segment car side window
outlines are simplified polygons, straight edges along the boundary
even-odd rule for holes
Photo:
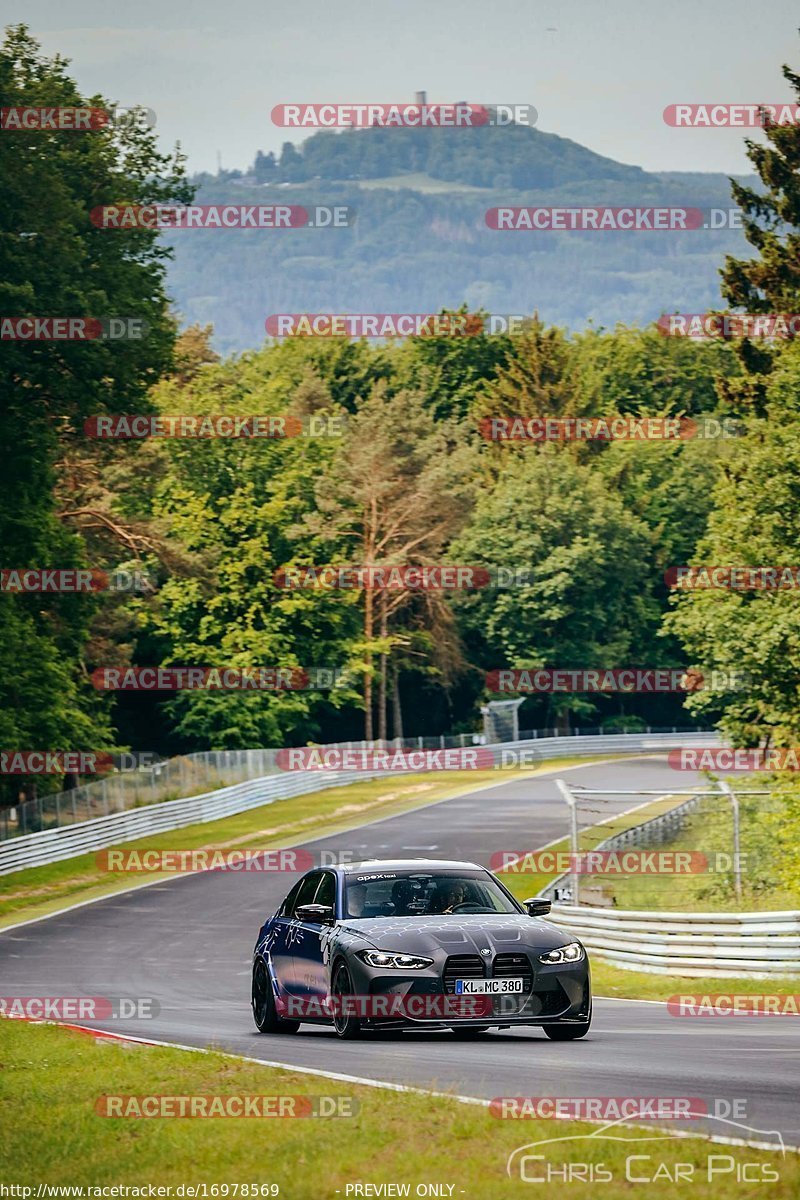
[[[300,906],[314,902],[314,897],[320,882],[320,873],[316,872],[307,876],[302,880],[293,905],[291,911],[288,915],[294,916],[297,910]]]
[[[313,903],[329,906],[335,909],[336,882],[335,877],[330,871],[323,872]]]
[[[290,893],[280,911],[280,915],[286,917],[293,917],[298,906],[304,904],[313,902],[314,894],[319,884],[320,876],[318,872],[306,876],[297,883]]]
[[[302,884],[303,880],[299,880],[294,885],[280,907],[277,915],[283,917],[288,917],[293,913],[297,894]]]

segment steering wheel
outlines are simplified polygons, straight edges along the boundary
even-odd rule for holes
[[[453,913],[463,910],[467,910],[473,912],[490,913],[494,911],[494,910],[485,906],[471,902],[462,902],[453,906],[450,911]]]

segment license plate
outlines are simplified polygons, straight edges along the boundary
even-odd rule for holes
[[[455,994],[462,995],[487,994],[493,995],[498,994],[518,994],[524,991],[524,980],[520,977],[505,977],[496,979],[456,979],[455,984]]]

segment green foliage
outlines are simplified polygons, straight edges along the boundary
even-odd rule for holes
[[[340,602],[318,592],[284,590],[275,583],[275,572],[291,561],[296,551],[292,529],[312,507],[315,482],[332,458],[335,439],[330,437],[290,437],[279,439],[174,440],[158,448],[159,467],[149,504],[152,517],[169,525],[172,538],[197,560],[199,568],[167,577],[153,604],[142,609],[137,650],[151,661],[225,667],[344,667],[357,629],[350,596]],[[313,716],[354,696],[345,685],[326,697],[306,691],[185,691],[166,703],[164,713],[181,743],[192,749],[280,744],[288,736],[301,739],[319,732]],[[286,380],[286,353],[268,351],[235,364],[209,365],[186,387],[173,380],[155,389],[152,399],[162,413],[215,414],[222,406],[228,415],[281,414],[291,410],[286,397],[302,391],[302,373],[295,388]],[[306,552],[315,555],[315,540],[305,543]],[[341,414],[328,398],[326,412]]]
[[[530,572],[530,581],[519,586],[486,590],[460,600],[465,626],[484,641],[485,653],[494,656],[490,666],[584,668],[629,665],[651,639],[657,625],[658,611],[652,599],[652,575],[649,569],[650,541],[644,522],[631,514],[599,473],[575,463],[569,455],[550,446],[540,450],[532,448],[506,465],[493,489],[482,495],[471,523],[450,551],[459,561],[493,563]],[[571,696],[568,707],[580,712],[579,703]]]
[[[22,131],[0,137],[0,311],[9,316],[136,317],[147,322],[148,336],[140,341],[3,341],[3,393],[0,421],[0,549],[3,567],[86,565],[83,540],[64,525],[72,506],[58,513],[54,493],[59,457],[86,417],[109,409],[130,410],[142,406],[148,388],[170,362],[174,331],[164,292],[164,249],[153,232],[113,233],[94,228],[88,215],[95,206],[124,199],[134,202],[190,197],[179,160],[158,154],[151,132],[104,129],[88,132]],[[82,656],[95,601],[85,596],[0,596],[3,619],[0,655],[0,711],[4,712],[2,745],[9,748],[100,748],[113,736],[107,718],[86,680]],[[84,97],[67,73],[64,60],[44,58],[24,25],[8,28],[0,53],[0,93],[4,106],[108,106],[101,97]]]
[[[722,273],[722,294],[729,303],[751,313],[796,313],[800,301],[800,127],[792,124],[774,125],[764,119],[764,143],[746,140],[747,152],[757,174],[759,187],[748,186],[744,181],[732,181],[732,193],[743,213],[743,229],[747,241],[756,251],[756,255],[744,259],[727,255]],[[738,348],[738,354],[746,370],[745,377],[728,384],[722,391],[730,408],[742,414],[764,415],[768,376],[773,368],[775,348],[744,339]],[[784,65],[782,74],[800,100],[800,76]]]
[[[698,713],[723,710],[722,726],[740,745],[755,746],[765,737],[778,745],[796,745],[800,730],[800,621],[796,590],[750,590],[702,589],[676,595],[674,612],[666,626],[679,636],[691,660],[705,670],[716,669],[725,684],[724,673],[739,672],[747,676],[747,685],[739,690],[711,689],[693,695],[689,706]],[[800,535],[796,516],[800,510],[800,415],[796,409],[800,382],[800,354],[794,345],[782,351],[766,390],[767,416],[749,419],[745,436],[731,443],[729,459],[715,489],[708,529],[691,561],[697,564],[732,566],[796,566],[800,558]]]

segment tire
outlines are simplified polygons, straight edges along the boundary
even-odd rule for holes
[[[592,1017],[592,1011],[590,1006],[588,1018],[584,1021],[578,1022],[568,1022],[542,1026],[548,1038],[555,1041],[565,1041],[574,1040],[584,1037],[590,1029]]]
[[[272,986],[265,963],[260,959],[254,964],[252,981],[251,1002],[255,1024],[260,1033],[295,1033],[299,1028],[300,1022],[279,1017],[276,1013]]]
[[[353,1016],[334,1012],[333,1022],[335,1031],[338,1037],[348,1040],[358,1038],[362,1031],[360,1018]],[[349,970],[345,962],[341,959],[335,968],[332,981],[331,992],[332,996],[353,996],[353,985]]]
[[[490,1026],[472,1027],[463,1026],[465,1027],[451,1027],[451,1031],[456,1038],[463,1040],[470,1040],[478,1038],[488,1033],[490,1029]]]

